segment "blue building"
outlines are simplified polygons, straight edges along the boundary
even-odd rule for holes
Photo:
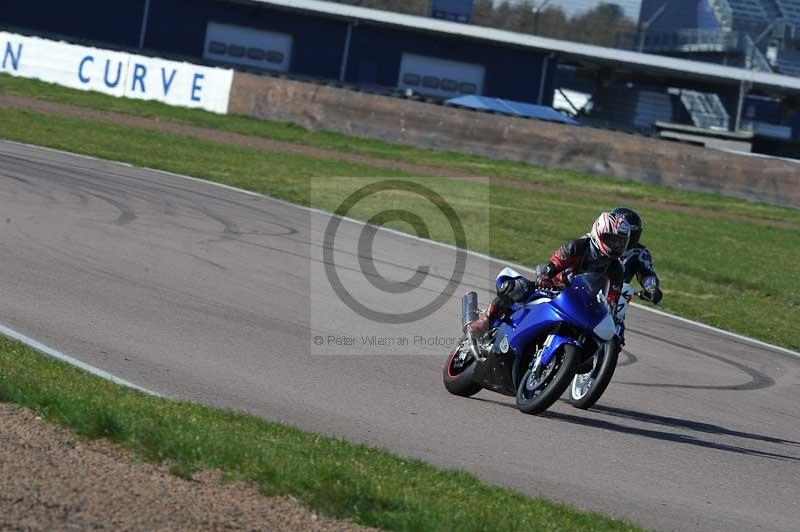
[[[644,51],[735,65],[750,69],[800,76],[800,0],[643,0],[640,17],[640,32],[630,38],[627,44],[631,47],[637,46]]]
[[[431,0],[430,13],[432,17],[456,22],[467,23],[471,22],[472,18],[473,6],[474,0]]]
[[[650,53],[732,66],[760,72],[800,77],[800,0],[642,0],[638,33],[618,37],[620,47]],[[675,121],[683,121],[700,128],[737,130],[774,138],[786,139],[798,133],[796,122],[800,123],[798,104],[792,97],[784,101],[756,91],[746,82],[740,87],[739,96],[699,87],[692,90],[643,87],[634,90],[648,92],[650,101],[660,100],[658,108],[661,115],[671,115]],[[619,106],[620,93],[610,91],[601,98],[605,108]]]
[[[800,106],[800,79],[775,73],[771,62],[787,61],[793,26],[780,18],[766,22],[760,16],[727,18],[720,15],[718,0],[665,0],[659,5],[645,1],[641,35],[633,36],[634,51],[601,47],[493,29],[444,19],[400,14],[316,0],[116,0],[81,0],[81,9],[57,0],[28,0],[0,13],[0,26],[18,32],[208,64],[229,66],[245,71],[332,83],[380,92],[418,95],[435,101],[473,94],[551,106],[555,91],[561,87],[591,95],[594,105],[590,114],[581,115],[585,123],[657,134],[658,123],[677,123],[704,130],[761,130],[785,140],[791,133],[791,118]],[[748,65],[738,47],[725,40],[733,35],[752,43],[767,66],[755,71],[736,67]],[[769,43],[782,34],[781,55],[771,59]],[[639,48],[658,52],[662,55],[637,53]]]
[[[262,1],[197,0],[83,0],[79,10],[71,3],[43,0],[28,0],[0,12],[0,25],[20,31],[58,36],[72,41],[87,41],[103,46],[139,48],[148,53],[239,68],[255,72],[288,74],[296,77],[328,80],[378,89],[408,91],[439,99],[475,94],[550,106],[553,98],[556,62],[550,53],[418,29],[387,24],[347,15],[350,11],[357,14],[366,10],[337,4],[314,2],[308,5],[336,8],[336,15]],[[462,21],[471,13],[471,1],[437,0],[432,4],[438,17]]]

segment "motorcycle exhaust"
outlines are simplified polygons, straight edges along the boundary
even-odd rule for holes
[[[478,297],[476,292],[471,291],[463,295],[462,300],[462,327],[465,327],[469,323],[476,320],[478,317]]]
[[[476,360],[484,360],[480,350],[476,344],[476,340],[470,332],[466,331],[466,325],[474,321],[478,318],[478,297],[476,292],[472,291],[465,294],[462,298],[462,328],[465,330],[469,345],[471,351]]]

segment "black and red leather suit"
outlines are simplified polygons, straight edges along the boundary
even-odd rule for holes
[[[554,251],[549,262],[539,265],[535,270],[539,285],[544,278],[551,278],[555,286],[564,287],[564,277],[570,274],[575,275],[585,273],[605,273],[610,283],[608,296],[608,300],[615,303],[619,298],[625,279],[625,268],[619,259],[610,258],[604,255],[592,244],[591,240],[588,235],[581,238],[569,241],[564,244]]]
[[[537,288],[564,287],[564,277],[570,274],[595,273],[605,273],[609,280],[608,301],[615,305],[620,295],[624,283],[625,271],[620,260],[610,258],[602,254],[593,244],[591,238],[587,235],[578,239],[568,241],[554,251],[549,261],[540,265],[535,268],[536,280],[533,281],[520,277],[503,282],[497,289],[498,294],[486,312],[490,315],[499,315],[507,312],[513,303],[525,303]]]

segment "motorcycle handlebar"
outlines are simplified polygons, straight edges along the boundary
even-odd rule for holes
[[[565,288],[569,286],[569,285],[563,287],[556,287],[552,289],[537,287],[534,292],[534,296],[535,295],[546,297],[555,297]],[[645,290],[635,291],[634,295],[640,299],[649,303],[653,304],[655,306],[662,307],[662,305],[654,303],[652,301],[646,294]]]
[[[562,290],[558,288],[551,289],[541,288],[535,288],[534,295],[539,296],[552,298],[557,296]]]

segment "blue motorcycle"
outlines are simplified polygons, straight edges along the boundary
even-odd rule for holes
[[[565,391],[576,374],[583,368],[592,368],[595,354],[604,350],[615,337],[616,325],[607,301],[607,280],[604,274],[586,273],[571,277],[566,287],[558,291],[536,290],[524,304],[515,304],[507,315],[494,323],[486,333],[477,338],[468,333],[449,356],[443,371],[443,382],[448,391],[456,395],[468,397],[484,388],[502,394],[516,397],[517,406],[523,413],[538,414],[550,407]],[[478,318],[477,293],[469,292],[462,297],[462,326]],[[505,268],[498,277],[498,286],[504,279],[522,276],[509,268]]]

